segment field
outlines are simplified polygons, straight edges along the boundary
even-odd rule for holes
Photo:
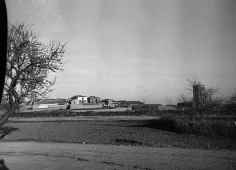
[[[49,142],[47,141],[60,142],[85,143],[90,144],[103,144],[126,145],[153,146],[151,147],[171,147],[190,148],[213,149],[225,149],[236,150],[236,144],[235,139],[222,136],[210,136],[196,135],[189,133],[181,133],[173,131],[173,129],[163,129],[163,124],[160,124],[159,119],[148,120],[136,119],[122,119],[102,120],[102,116],[93,116],[94,119],[87,120],[65,121],[39,122],[11,122],[7,123],[4,128],[8,134],[1,140],[6,141],[34,141]],[[164,125],[168,126],[168,122]]]

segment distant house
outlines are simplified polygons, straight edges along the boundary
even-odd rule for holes
[[[193,86],[193,108],[198,109],[202,108],[208,104],[211,103],[212,99],[210,94],[209,96],[209,93],[205,86],[199,83],[194,85]]]
[[[103,108],[103,104],[100,101],[100,97],[92,96],[88,96],[90,97],[82,95],[81,95],[78,95],[74,96],[69,99],[71,104],[70,107],[70,109],[75,110],[90,110],[99,109]]]
[[[71,101],[71,104],[84,104],[88,103],[88,97],[86,96],[80,95],[76,95],[70,98]]]
[[[115,108],[116,107],[116,103],[115,105],[114,100],[110,99],[103,99],[101,102],[103,103],[103,107],[110,108]]]
[[[65,100],[67,99],[63,99],[59,98],[57,99],[42,99],[34,104],[32,108],[33,109],[52,109],[50,108],[60,109],[65,107],[67,101]]]
[[[100,103],[101,100],[100,97],[93,96],[89,96],[87,99],[89,104],[95,104]]]

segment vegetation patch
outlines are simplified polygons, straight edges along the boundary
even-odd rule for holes
[[[213,137],[217,137],[221,136],[233,139],[236,139],[236,128],[235,121],[231,119],[229,120],[216,119],[212,119],[204,117],[203,118],[197,117],[179,117],[175,116],[177,117],[162,117],[159,119],[146,121],[143,125],[139,125],[142,126],[158,129],[170,131],[178,133],[184,133],[201,135]]]
[[[121,139],[117,138],[116,140],[115,138],[115,142],[118,144],[131,145],[143,145],[143,143],[135,140],[125,139]]]
[[[88,162],[90,160],[82,158],[79,157],[75,158],[79,161],[83,161]]]
[[[124,165],[118,163],[107,161],[102,161],[103,165],[104,164],[115,166],[118,166],[123,167]]]

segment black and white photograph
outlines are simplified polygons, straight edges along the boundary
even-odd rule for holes
[[[236,170],[236,0],[0,0],[0,142],[0,170]]]

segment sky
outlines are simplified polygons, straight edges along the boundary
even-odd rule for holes
[[[219,94],[226,96],[231,94],[236,88],[236,0],[230,0],[108,0],[6,0],[7,6],[9,23],[14,24],[24,23],[30,26],[37,34],[41,41],[45,42],[55,40],[67,43],[64,63],[64,71],[56,73],[56,83],[53,91],[48,97],[68,97],[79,94],[99,96],[105,98],[132,100],[138,100],[149,103],[175,104],[181,94],[189,94],[185,91],[188,86],[187,79],[198,80],[211,87],[219,89]]]

